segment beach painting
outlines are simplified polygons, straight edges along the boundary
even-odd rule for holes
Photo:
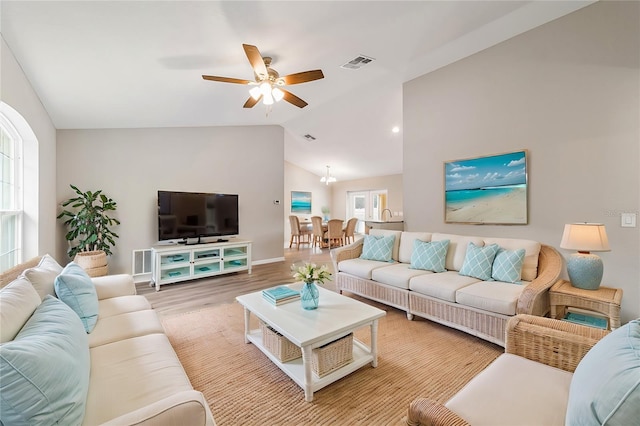
[[[492,224],[527,224],[528,219],[527,214],[527,154],[526,150],[510,153],[469,159],[444,162],[445,186],[445,223]]]
[[[291,191],[291,213],[300,214],[309,214],[312,212],[311,207],[312,192],[295,191]]]

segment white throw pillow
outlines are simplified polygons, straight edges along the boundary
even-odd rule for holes
[[[26,270],[21,274],[28,279],[42,299],[47,295],[56,296],[54,286],[55,278],[62,272],[63,267],[56,262],[50,255],[45,254],[37,266]]]
[[[30,282],[25,277],[19,277],[3,288],[0,292],[0,343],[4,343],[13,340],[36,309],[40,305],[41,300],[38,294]]]

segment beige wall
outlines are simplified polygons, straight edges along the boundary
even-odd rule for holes
[[[110,273],[130,273],[132,250],[148,248],[157,242],[157,190],[168,190],[202,192],[218,192],[239,194],[239,211],[240,237],[254,240],[252,255],[255,263],[283,259],[282,237],[283,233],[283,205],[275,205],[273,200],[283,200],[284,139],[282,126],[251,126],[244,127],[163,128],[147,129],[77,130],[58,130],[57,194],[59,203],[74,194],[68,184],[74,184],[84,191],[101,189],[118,203],[117,216],[123,223],[116,229],[120,237],[110,263]],[[58,254],[63,258],[65,249],[64,230],[60,222],[57,227]]]
[[[640,81],[639,74],[640,30],[639,26],[640,2],[599,2],[404,85],[404,206],[406,225],[409,230],[436,230],[454,233],[531,238],[559,248],[564,223],[585,221],[605,223],[612,251],[601,254],[605,267],[603,285],[623,288],[622,316],[624,321],[640,316],[640,228],[621,228],[620,212],[639,212],[640,174]],[[481,226],[443,224],[443,161],[515,151],[524,148],[529,150],[529,224],[525,226]],[[560,250],[566,257],[571,251]]]
[[[29,126],[33,136],[23,141],[25,157],[24,164],[24,235],[23,259],[27,260],[40,254],[49,253],[54,256],[55,248],[55,236],[53,231],[56,220],[56,200],[55,191],[56,169],[56,135],[54,126],[49,116],[15,58],[3,39],[0,39],[0,100],[22,117],[25,126]],[[13,122],[16,126],[20,126],[20,123]],[[13,121],[14,117],[9,117]]]

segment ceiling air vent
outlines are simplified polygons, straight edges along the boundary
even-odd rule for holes
[[[316,139],[317,138],[309,134],[305,134],[304,137],[306,140],[311,141],[315,141]]]
[[[362,55],[357,56],[357,57],[342,65],[341,64],[341,68],[357,70],[370,63],[376,59]]]

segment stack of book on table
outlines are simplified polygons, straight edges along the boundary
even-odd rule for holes
[[[267,289],[262,291],[262,294],[265,299],[276,306],[281,304],[286,303],[300,299],[300,292],[292,289],[286,286],[279,286]]]

